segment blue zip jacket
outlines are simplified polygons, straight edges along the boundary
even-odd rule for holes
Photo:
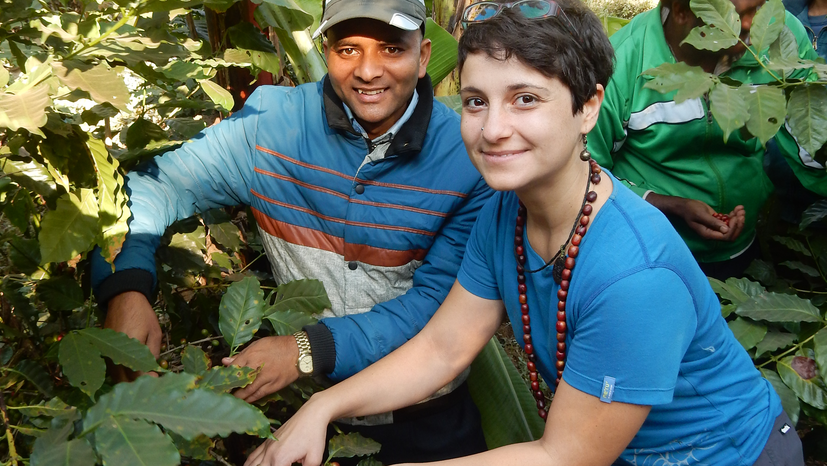
[[[383,159],[363,164],[371,144],[353,129],[327,78],[320,82],[294,87],[261,86],[250,96],[243,109],[226,120],[202,132],[201,137],[157,158],[126,177],[132,215],[126,240],[115,262],[115,274],[99,254],[93,254],[93,287],[100,303],[124,291],[142,291],[152,302],[155,285],[155,253],[165,229],[175,221],[212,208],[248,204],[255,215],[276,280],[281,283],[302,277],[322,280],[333,305],[319,325],[308,326],[316,373],[327,373],[334,382],[349,377],[395,349],[420,331],[443,301],[455,279],[476,214],[492,192],[470,162],[460,138],[459,115],[434,100],[429,78],[421,79],[416,88],[420,98],[409,120],[399,129]]]

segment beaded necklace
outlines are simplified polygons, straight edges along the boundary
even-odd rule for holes
[[[586,233],[593,209],[592,203],[598,198],[596,192],[590,189],[592,184],[599,185],[601,169],[595,160],[588,158],[590,167],[584,202],[576,219],[574,234],[561,249],[570,243],[559,277],[554,273],[555,280],[560,286],[557,295],[557,340],[556,363],[557,375],[555,386],[559,385],[565,367],[566,355],[566,301],[571,279],[572,272],[582,239]],[[547,411],[544,394],[541,390],[532,340],[525,274],[533,272],[525,269],[526,260],[523,236],[528,211],[520,200],[516,219],[515,236],[515,254],[517,258],[517,275],[521,320],[523,324],[524,349],[527,355],[527,365],[531,386],[531,391],[537,403],[538,415],[545,421],[547,417]]]

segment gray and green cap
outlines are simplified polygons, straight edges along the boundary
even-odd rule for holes
[[[319,27],[313,35],[313,39],[326,32],[330,27],[347,20],[361,18],[375,19],[404,30],[415,30],[420,28],[426,20],[426,9],[424,0],[325,0],[324,13]]]

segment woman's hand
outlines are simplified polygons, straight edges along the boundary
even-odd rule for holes
[[[331,420],[328,410],[323,407],[324,403],[320,401],[321,393],[312,396],[305,405],[274,434],[275,439],[268,439],[255,450],[248,458],[243,466],[290,466],[294,463],[300,463],[305,466],[317,466],[322,463],[326,437],[327,426]]]

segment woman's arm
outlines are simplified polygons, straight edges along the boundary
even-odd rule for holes
[[[502,322],[504,309],[501,301],[483,299],[472,294],[456,282],[438,311],[421,332],[407,343],[386,357],[352,377],[322,392],[313,395],[301,410],[279,429],[275,436],[278,441],[268,440],[252,453],[244,466],[287,466],[299,461],[306,466],[321,464],[325,442],[325,434],[328,423],[335,419],[386,412],[413,404],[424,399],[443,386],[471,363]]]

